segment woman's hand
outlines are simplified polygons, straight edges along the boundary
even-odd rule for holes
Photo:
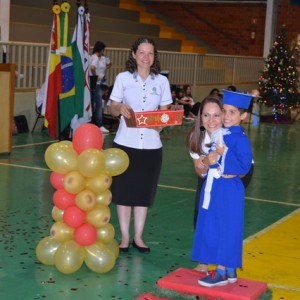
[[[122,103],[120,109],[120,114],[129,119],[130,117],[131,119],[131,110],[132,110],[126,103]]]
[[[222,146],[216,145],[216,150],[217,154],[222,156],[223,155],[226,148],[226,146],[224,143]]]
[[[193,161],[195,169],[195,171],[197,175],[202,177],[202,175],[207,173],[208,167],[208,161],[206,157],[206,156],[203,155],[199,157],[201,158],[195,159]]]
[[[130,117],[131,119],[131,109],[126,103],[122,103],[118,102],[112,100],[111,105],[111,112],[113,116],[117,116],[121,115],[129,119]]]
[[[218,153],[215,151],[211,151],[213,152],[210,152],[207,156],[209,163],[209,165],[213,165],[217,163],[218,161]]]

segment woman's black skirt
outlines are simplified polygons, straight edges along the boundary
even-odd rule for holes
[[[119,205],[130,206],[137,206],[148,207],[153,204],[156,192],[160,172],[162,163],[162,148],[156,149],[136,149],[127,147],[114,143],[113,147],[121,149],[125,151],[129,158],[129,167],[125,172],[117,176],[113,176],[111,189],[112,195],[112,202]]]

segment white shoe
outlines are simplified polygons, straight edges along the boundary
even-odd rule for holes
[[[109,129],[108,131],[105,127],[101,126],[100,129],[102,133],[109,133]]]

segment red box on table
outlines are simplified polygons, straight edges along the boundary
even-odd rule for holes
[[[140,128],[161,127],[177,125],[181,125],[182,123],[184,110],[182,105],[171,105],[170,110],[161,110],[142,112],[137,112],[131,111],[131,118],[129,119],[125,118],[126,123],[127,127],[136,127]]]

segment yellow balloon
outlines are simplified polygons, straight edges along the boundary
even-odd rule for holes
[[[87,189],[85,189],[76,195],[75,202],[78,207],[83,210],[91,210],[96,204],[96,199],[95,194],[91,191]]]
[[[45,155],[45,160],[47,165],[51,170],[61,174],[65,174],[69,172],[77,169],[77,154],[73,148],[72,143],[69,141],[61,141],[63,142],[59,142],[51,144],[46,150]]]
[[[95,149],[88,149],[84,151],[79,154],[78,159],[78,169],[81,173],[83,175],[87,177],[92,177],[97,175],[103,172],[105,168],[105,157],[102,151]]]
[[[106,149],[103,151],[105,158],[105,169],[109,175],[114,176],[116,176],[122,174],[128,168],[129,164],[129,158],[127,154],[123,150],[116,148],[109,148],[111,149]]]
[[[108,204],[109,206],[112,200],[112,194],[110,190],[108,189],[106,190],[105,191],[101,193],[96,195],[96,202],[99,203],[103,204],[108,206]]]
[[[74,150],[76,152],[74,148],[73,147],[73,143],[71,141],[65,140],[64,141],[60,141],[59,144],[61,146],[65,146],[63,147],[67,148],[71,150]]]
[[[54,206],[52,210],[52,217],[54,221],[59,221],[63,219],[63,217],[64,211],[55,206]]]
[[[65,274],[70,274],[75,272],[80,269],[82,265],[85,258],[85,253],[84,248],[79,245],[73,240],[69,240],[62,243],[57,250],[54,257],[54,263],[57,269],[61,272]]]
[[[63,242],[69,240],[73,238],[74,228],[72,228],[68,226],[62,221],[57,221],[59,222],[54,223],[51,228],[50,230],[50,234],[55,240],[59,242]]]
[[[97,204],[93,209],[87,212],[87,222],[98,228],[107,224],[110,220],[111,215],[109,207],[105,205],[101,204]]]
[[[93,192],[97,195],[98,194],[102,193],[110,187],[112,182],[112,177],[109,175],[105,173],[102,173],[98,175],[87,179],[87,187]]]
[[[52,237],[53,236],[49,236],[44,238],[43,238],[38,244],[36,248],[36,255],[39,261],[44,264],[47,265],[54,265],[54,256],[57,250],[60,245],[61,244]]]
[[[80,172],[76,171],[71,171],[64,176],[63,184],[66,191],[72,194],[76,194],[82,191],[86,186],[86,182],[85,177],[82,176]]]
[[[97,229],[97,235],[98,241],[105,243],[105,244],[108,243],[114,239],[115,234],[115,230],[112,224],[110,223],[108,223],[104,225]]]
[[[114,239],[112,240],[108,243],[105,244],[107,247],[108,248],[114,253],[116,259],[119,255],[119,243]]]
[[[108,248],[104,244],[99,242],[95,242],[94,244],[85,247],[86,256],[85,258],[85,262],[88,268],[97,273],[105,273],[109,271],[114,267],[116,259],[114,254],[113,251]]]

